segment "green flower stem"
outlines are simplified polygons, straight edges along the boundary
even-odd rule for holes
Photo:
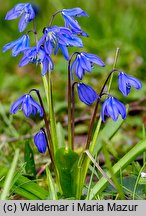
[[[52,137],[53,146],[54,150],[54,154],[56,153],[58,145],[57,136],[56,127],[56,123],[54,109],[53,103],[52,90],[51,75],[50,71],[48,74],[48,91],[49,105],[49,109],[50,121],[50,125]]]
[[[49,71],[48,76],[48,81],[47,79],[47,75],[45,75],[41,78],[43,78],[43,82],[46,96],[48,106],[49,114],[50,127],[52,140],[53,145],[53,149],[54,153],[54,155],[57,149],[57,142],[58,144],[57,139],[56,128],[56,124],[54,112],[53,103],[52,93],[51,78],[51,74]]]
[[[48,113],[49,111],[49,97],[48,93],[49,91],[48,86],[47,75],[43,75],[45,76],[42,76],[44,88],[47,101],[48,109]]]
[[[97,99],[97,100],[94,111],[92,117],[90,125],[88,134],[87,138],[87,142],[85,148],[85,149],[89,149],[90,144],[91,142],[93,130],[94,124],[96,117],[97,112],[100,100],[101,99]]]
[[[72,127],[71,125],[72,131],[72,150],[74,150],[74,120],[75,116],[74,115],[75,107],[74,94],[75,89],[75,85],[79,83],[78,82],[74,82],[72,85],[72,113],[71,114],[72,118],[71,116],[72,122]]]
[[[74,123],[71,121],[73,121],[75,120],[71,118],[74,118],[72,114],[72,105],[74,106],[74,102],[72,103],[72,98],[74,101],[74,95],[72,96],[72,89],[71,74],[71,63],[72,59],[74,56],[74,55],[78,54],[78,52],[74,52],[70,57],[68,61],[68,145],[65,147],[72,149],[73,149],[73,140],[74,140],[72,132],[73,132],[72,127]],[[74,94],[74,91],[73,93]]]
[[[116,51],[113,65],[113,71],[115,69],[117,62],[119,54],[119,48],[117,48]],[[112,74],[109,81],[108,90],[107,92],[109,95],[110,91],[113,78],[113,74]]]
[[[48,76],[46,75],[45,75],[41,78],[43,78],[43,82],[46,96],[48,106],[49,116],[50,127],[52,142],[53,148],[50,150],[53,151],[53,159],[55,162],[55,154],[57,150],[58,146],[57,134],[56,129],[56,124],[54,111],[53,102],[52,93],[51,78],[51,74],[49,71]],[[55,163],[54,163],[56,178],[57,185],[60,192],[61,192],[61,189],[59,179],[59,174]]]
[[[68,148],[73,149],[73,140],[72,135],[73,137],[72,132],[72,110],[71,106],[72,102],[72,92],[71,81],[70,66],[72,58],[72,55],[68,62]]]
[[[145,151],[146,151],[146,139],[143,140],[137,144],[125,155],[113,166],[113,171],[114,175],[116,175],[122,170],[129,164],[136,159],[137,156],[141,154]],[[98,182],[92,189],[90,192],[90,194],[89,199],[92,200],[96,194],[98,194],[103,191],[106,187],[107,186],[108,180],[103,177],[98,181]],[[108,171],[107,174],[108,175],[110,179],[111,177],[111,175]]]

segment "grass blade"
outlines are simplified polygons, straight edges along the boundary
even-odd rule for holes
[[[5,180],[4,187],[3,191],[1,195],[1,200],[6,200],[8,198],[10,189],[11,189],[11,182],[13,179],[14,174],[17,164],[19,156],[19,149],[16,149],[14,157],[12,163],[11,167],[9,171]]]

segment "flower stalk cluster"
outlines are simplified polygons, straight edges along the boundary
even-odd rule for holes
[[[88,133],[87,143],[84,149],[89,149],[92,139],[93,127],[96,120],[96,114],[101,103],[100,119],[101,117],[102,122],[106,122],[106,117],[111,117],[113,121],[117,121],[120,114],[123,120],[126,118],[126,110],[125,105],[114,96],[110,95],[108,91],[105,91],[105,87],[114,73],[118,73],[118,89],[124,96],[128,96],[132,87],[133,87],[139,90],[142,86],[141,82],[136,78],[127,74],[119,69],[113,69],[108,75],[105,81],[101,87],[101,90],[98,94],[95,89],[83,82],[86,72],[91,73],[94,66],[100,67],[104,67],[105,65],[104,61],[97,55],[83,51],[79,51],[75,52],[71,55],[69,55],[69,47],[76,47],[79,49],[84,47],[83,42],[81,37],[88,37],[87,33],[83,31],[75,17],[89,16],[86,12],[80,8],[75,8],[71,9],[62,9],[53,14],[49,23],[48,26],[44,27],[42,31],[42,35],[40,39],[35,40],[32,46],[30,42],[29,33],[33,32],[36,38],[37,33],[35,25],[33,29],[28,31],[19,38],[6,44],[3,48],[3,53],[10,49],[12,50],[12,56],[23,55],[18,66],[23,67],[29,63],[39,65],[41,65],[41,74],[43,79],[49,110],[49,115],[47,115],[39,90],[35,89],[31,89],[28,93],[23,95],[13,103],[10,109],[10,114],[15,114],[21,109],[27,118],[39,113],[40,117],[44,119],[45,129],[41,127],[34,137],[34,142],[37,148],[40,153],[45,153],[48,148],[50,157],[55,169],[56,169],[55,160],[55,154],[57,150],[56,125],[53,105],[53,101],[51,81],[51,73],[55,67],[52,56],[57,54],[60,50],[68,64],[68,74],[67,72],[68,80],[68,141],[66,147],[66,149],[74,150],[74,125],[75,103],[75,90],[77,87],[77,93],[80,101],[89,106],[95,103],[95,106]],[[12,20],[20,17],[18,28],[20,33],[24,32],[29,23],[32,21],[34,22],[37,12],[36,8],[32,5],[28,3],[22,3],[15,6],[6,14],[5,20]],[[60,14],[64,22],[64,26],[59,26],[53,25],[53,23],[55,16]],[[39,103],[35,101],[31,95],[34,91],[38,97]],[[104,97],[106,94],[106,99],[102,101]]]

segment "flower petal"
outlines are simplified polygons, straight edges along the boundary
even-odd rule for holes
[[[39,112],[40,113],[40,117],[44,116],[43,115],[43,110],[41,106],[30,96],[29,101],[29,103],[33,106],[31,107],[35,107],[38,113]]]
[[[114,102],[112,103],[116,103],[116,107],[117,107],[119,113],[121,114],[123,120],[124,119],[126,118],[126,109],[123,103],[119,101],[115,98],[113,98]]]
[[[106,66],[105,65],[103,61],[102,62],[101,58],[96,55],[89,53],[87,53],[83,52],[83,53],[89,61],[90,61],[102,67]]]
[[[26,95],[25,99],[23,101],[22,105],[22,109],[26,117],[30,117],[28,116],[31,115],[32,111],[32,106],[30,102],[30,95]]]
[[[127,79],[125,78],[126,77],[122,75],[124,74],[120,73],[118,76],[118,86],[119,90],[123,93],[123,95],[127,96],[128,92],[127,91],[127,85],[126,87]]]
[[[142,88],[142,85],[140,81],[136,78],[135,77],[126,75],[128,80],[129,80],[129,84],[139,90],[140,89]]]
[[[22,32],[24,31],[28,23],[26,19],[26,15],[24,14],[23,14],[20,19],[18,26],[19,31]]]
[[[26,96],[27,95],[23,95],[23,96],[16,100],[12,105],[10,109],[10,114],[14,113],[15,115],[16,113],[20,107],[23,102],[23,101]]]
[[[70,9],[64,9],[62,10],[63,14],[67,15],[68,16],[74,16],[79,17],[84,16],[88,16],[88,14],[80,8],[74,8]]]
[[[81,28],[78,23],[73,17],[68,16],[67,17],[64,13],[63,16],[66,22],[67,26],[69,25],[70,27],[74,29],[75,32],[75,30],[80,32],[81,30],[82,32]]]

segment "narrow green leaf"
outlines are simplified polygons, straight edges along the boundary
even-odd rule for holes
[[[19,188],[24,190],[36,196],[38,200],[39,199],[44,200],[48,197],[48,191],[47,191],[31,180],[30,180],[27,178],[23,176],[20,176],[16,182],[15,183],[14,187],[12,188],[14,193],[17,191],[18,195],[19,193]]]
[[[54,155],[57,149],[58,143],[57,136],[56,127],[56,123],[54,109],[53,103],[52,88],[51,77],[51,73],[48,73],[48,76],[46,75],[42,76],[44,86],[47,102],[49,114],[49,118],[51,131],[53,146],[53,149]],[[47,79],[48,78],[48,81]]]
[[[31,193],[31,192],[24,189],[20,187],[16,187],[14,191],[14,193],[18,195],[23,198],[30,200],[39,200],[41,199],[37,196]]]
[[[4,186],[3,189],[1,196],[1,200],[6,200],[8,198],[9,194],[9,192],[11,188],[10,185],[11,187],[11,182],[13,178],[14,174],[17,164],[19,156],[19,149],[16,149],[14,157],[12,163],[11,167],[9,171],[5,180]]]
[[[46,167],[46,171],[48,184],[49,192],[49,197],[46,199],[53,200],[57,200],[58,198],[57,199],[57,194],[54,182],[54,179],[53,179],[50,171],[48,167]]]

